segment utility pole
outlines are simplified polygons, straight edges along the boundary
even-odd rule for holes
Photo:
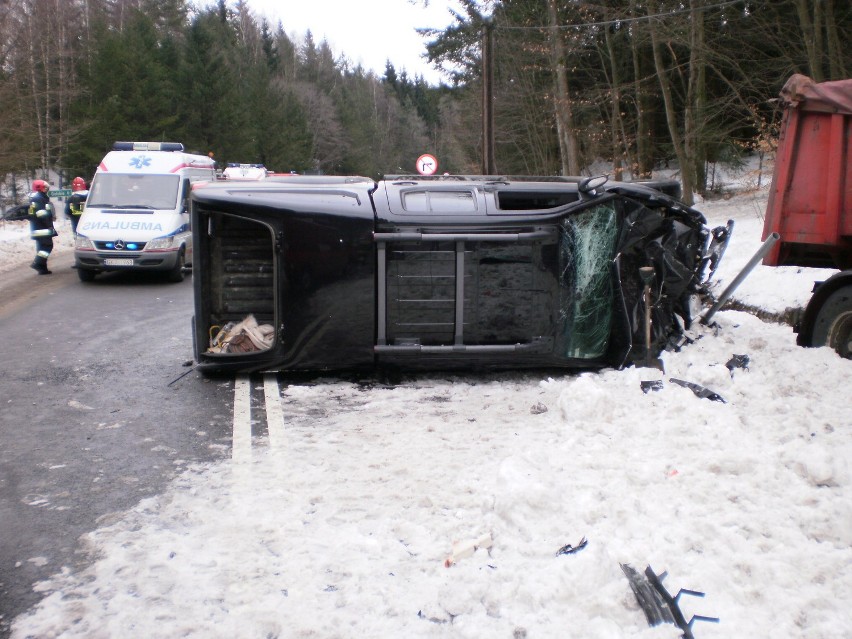
[[[493,27],[491,17],[484,19],[482,30],[482,84],[483,88],[482,101],[482,171],[484,175],[496,175],[497,171],[496,166],[494,147],[494,123],[493,100],[494,60]]]

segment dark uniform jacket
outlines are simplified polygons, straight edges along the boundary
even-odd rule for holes
[[[30,224],[30,234],[32,239],[51,238],[58,235],[54,227],[54,207],[46,193],[36,191],[30,195],[30,205],[28,213],[28,217]]]
[[[74,191],[67,201],[65,210],[65,214],[70,220],[73,215],[77,218],[82,214],[88,194],[88,190]]]

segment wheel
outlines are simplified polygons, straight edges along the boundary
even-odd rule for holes
[[[168,280],[175,283],[183,281],[185,276],[184,270],[186,265],[185,262],[185,250],[182,246],[179,251],[175,266],[168,273]]]
[[[79,268],[78,267],[77,272],[80,282],[93,282],[98,272]]]
[[[843,358],[852,359],[852,286],[846,286],[832,293],[821,306],[816,318],[812,334],[812,342],[813,346],[824,345],[831,347]]]

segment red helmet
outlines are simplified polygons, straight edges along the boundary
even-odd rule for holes
[[[48,183],[45,180],[37,179],[32,182],[32,187],[33,191],[47,192],[49,187]]]
[[[81,177],[75,177],[72,181],[71,186],[72,184],[72,190],[75,191],[85,190],[87,187],[85,180]]]

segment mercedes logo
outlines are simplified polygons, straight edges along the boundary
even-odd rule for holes
[[[120,239],[115,241],[114,246],[115,250],[124,250],[125,248],[125,244],[122,239],[121,241]]]

